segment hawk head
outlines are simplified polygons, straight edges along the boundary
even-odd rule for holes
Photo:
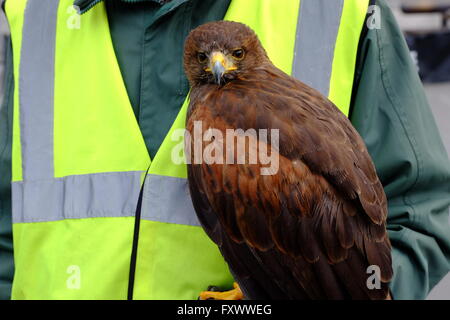
[[[207,23],[196,28],[189,34],[185,42],[184,61],[184,65],[185,71],[191,86],[214,83],[220,86],[239,77],[245,77],[246,73],[256,68],[269,61],[266,53],[254,31],[244,24],[230,21],[219,21]]]

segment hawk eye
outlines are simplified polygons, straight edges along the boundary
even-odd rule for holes
[[[244,55],[244,50],[242,49],[237,49],[232,52],[232,56],[236,59],[239,60],[243,59]]]
[[[202,63],[206,62],[207,58],[207,55],[203,52],[198,52],[197,54],[197,58],[200,63]]]

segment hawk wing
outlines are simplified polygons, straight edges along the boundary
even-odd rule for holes
[[[361,138],[346,117],[328,100],[315,90],[275,69],[266,67],[255,71],[251,77],[230,82],[219,90],[206,86],[192,90],[190,110],[188,115],[187,130],[192,133],[194,121],[201,121],[205,127],[215,128],[225,134],[227,129],[279,129],[279,146],[272,145],[259,136],[249,137],[249,153],[258,151],[250,149],[252,138],[258,147],[265,144],[279,159],[278,171],[272,175],[261,175],[262,163],[250,164],[192,164],[187,167],[191,194],[198,217],[207,233],[218,246],[245,294],[250,298],[304,298],[321,299],[325,298],[384,299],[388,292],[388,282],[392,276],[390,245],[386,230],[387,205],[385,195],[371,159]],[[367,284],[367,268],[372,265],[379,268],[380,288],[371,289]],[[217,138],[214,143],[225,142]],[[223,154],[230,152],[224,147]]]

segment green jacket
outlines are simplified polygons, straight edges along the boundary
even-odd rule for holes
[[[389,200],[388,230],[393,247],[394,278],[390,286],[395,299],[423,299],[437,282],[450,271],[450,233],[449,216],[450,194],[450,164],[428,104],[421,84],[402,35],[385,1],[379,0],[375,2],[381,9],[381,29],[364,30],[360,44],[350,118],[366,142]],[[113,42],[131,102],[151,156],[155,154],[175,117],[188,91],[188,84],[183,72],[182,60],[183,42],[189,31],[204,22],[222,19],[231,0],[173,0],[169,2],[161,0],[108,0],[106,4]],[[11,231],[11,142],[13,99],[13,79],[11,47],[7,55],[5,99],[0,111],[0,298],[9,299],[13,272],[13,251]],[[82,12],[89,10],[99,0],[75,0]]]

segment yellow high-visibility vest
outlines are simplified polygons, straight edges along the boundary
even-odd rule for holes
[[[186,165],[172,162],[172,151],[183,141],[172,133],[184,127],[187,105],[186,100],[154,159],[150,159],[138,124],[130,104],[113,47],[104,3],[100,2],[80,18],[80,29],[68,26],[68,9],[74,0],[6,0],[6,13],[11,30],[15,78],[12,163],[13,227],[15,270],[12,297],[16,299],[127,299],[131,273],[134,279],[132,296],[136,299],[195,299],[208,285],[231,286],[232,278],[218,250],[201,229],[189,197],[186,178]],[[224,19],[242,22],[254,29],[275,65],[324,93],[347,115],[350,104],[358,45],[368,6],[368,0],[232,0]],[[142,201],[137,222],[136,213],[141,191]]]

